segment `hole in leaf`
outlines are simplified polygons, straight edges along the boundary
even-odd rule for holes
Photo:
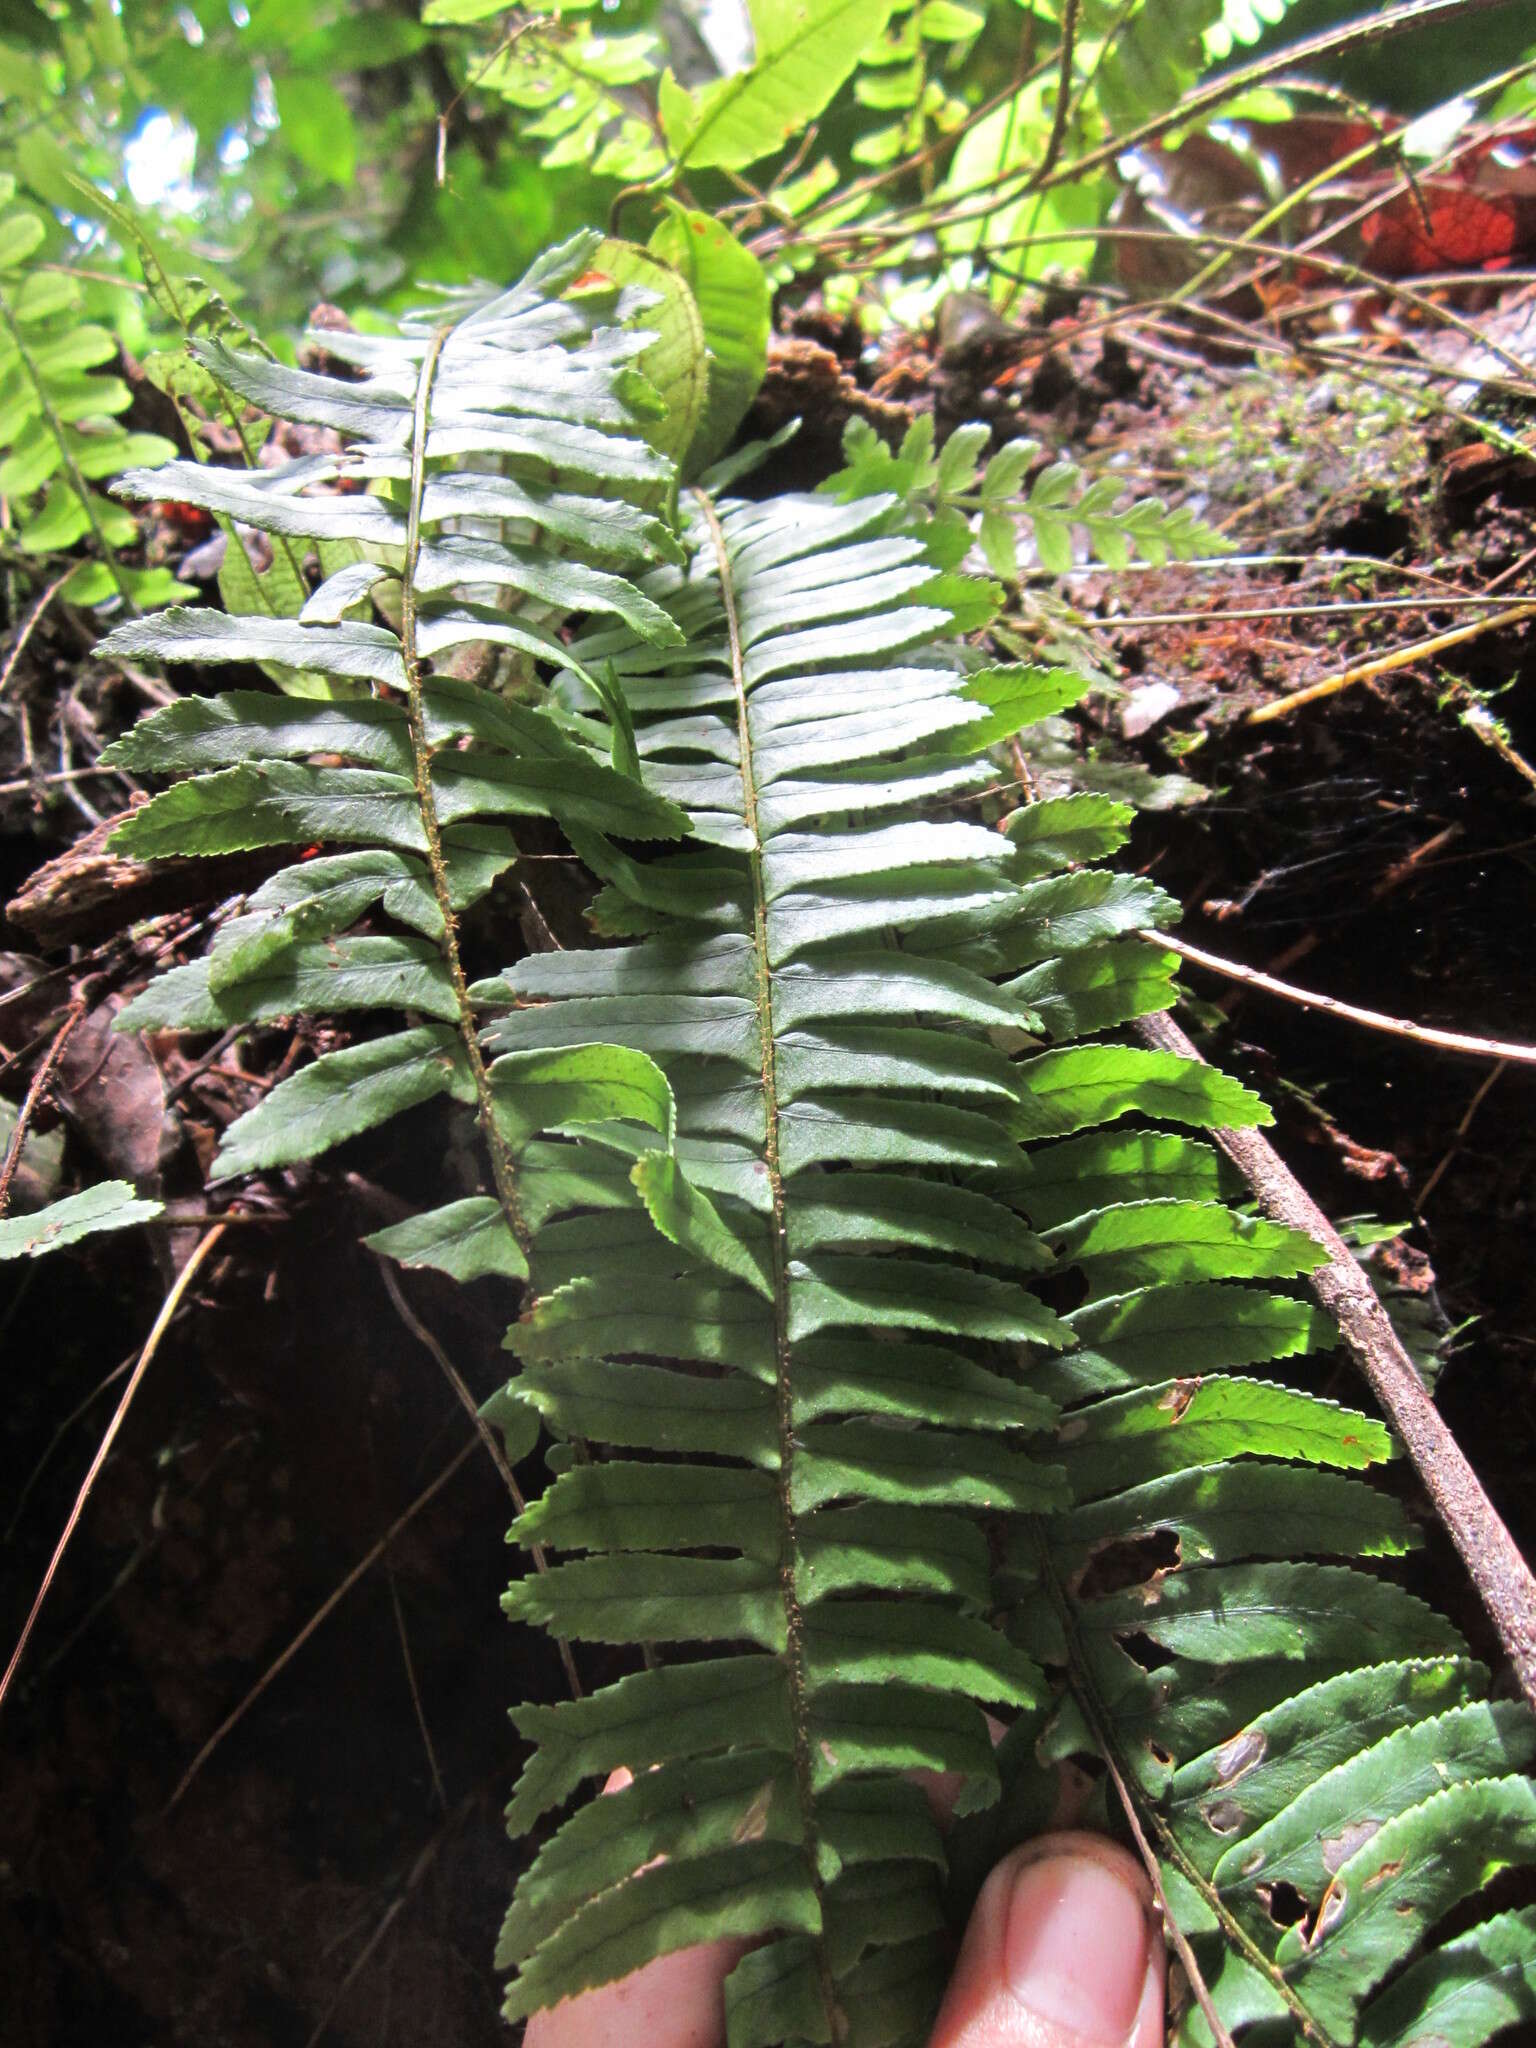
[[[1137,1537],[1112,1542],[1095,1551],[1084,1568],[1078,1592],[1082,1599],[1100,1598],[1128,1587],[1147,1583],[1162,1573],[1177,1569],[1180,1561],[1179,1538],[1173,1529],[1159,1529]]]
[[[1145,1670],[1150,1672],[1167,1667],[1174,1662],[1174,1656],[1149,1636],[1137,1630],[1117,1635],[1116,1640],[1124,1653]]]
[[[1284,1879],[1272,1885],[1258,1887],[1258,1895],[1273,1923],[1279,1928],[1289,1928],[1306,1922],[1311,1910],[1308,1902],[1296,1887]]]
[[[1033,1290],[1042,1301],[1058,1315],[1066,1315],[1083,1306],[1090,1294],[1088,1278],[1079,1267],[1055,1268],[1035,1278]]]

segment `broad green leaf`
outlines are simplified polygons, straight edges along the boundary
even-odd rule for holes
[[[1139,1630],[1177,1655],[1208,1665],[1273,1658],[1304,1664],[1328,1657],[1341,1664],[1374,1661],[1414,1652],[1462,1651],[1459,1634],[1420,1600],[1396,1586],[1339,1566],[1259,1564],[1229,1569],[1204,1568],[1167,1575],[1154,1586],[1092,1602],[1083,1609],[1080,1625],[1096,1633],[1111,1629]]]
[[[227,972],[213,980],[214,957],[165,972],[124,1009],[118,1028],[143,1030],[220,1031],[232,1024],[359,1009],[413,1010],[451,1024],[458,1019],[458,1004],[438,947],[424,940],[390,937],[349,937],[289,943],[241,972]]]
[[[774,1286],[765,1248],[748,1243],[727,1225],[709,1198],[688,1181],[674,1155],[659,1152],[646,1155],[636,1165],[631,1176],[655,1225],[669,1239],[744,1282],[772,1301]]]
[[[524,1739],[538,1745],[518,1781],[507,1819],[520,1833],[589,1777],[603,1777],[622,1764],[639,1779],[653,1766],[683,1757],[721,1751],[730,1743],[789,1755],[795,1739],[777,1660],[761,1654],[649,1670],[632,1675],[585,1698],[555,1706],[524,1706],[513,1713],[514,1724]]]
[[[1247,1128],[1272,1122],[1272,1114],[1253,1092],[1201,1062],[1158,1051],[1108,1046],[1072,1048],[1044,1053],[1025,1063],[1021,1070],[1024,1091],[1015,1125],[1021,1136],[1045,1137],[1063,1134],[1134,1111],[1205,1127]]]
[[[749,1939],[773,1930],[815,1931],[820,1921],[819,1902],[807,1876],[805,1857],[797,1846],[761,1841],[742,1843],[717,1856],[652,1867],[607,1892],[551,1935],[504,2000],[503,2017],[514,2021],[548,2000],[554,1986],[584,1988],[622,1976],[656,1955],[706,1939]]]
[[[769,1752],[749,1748],[738,1755],[664,1763],[608,1796],[608,1803],[582,1808],[534,1860],[502,1929],[497,1961],[505,1968],[527,1953],[569,1914],[571,1899],[589,1900],[631,1875],[653,1854],[684,1862],[726,1847],[750,1834],[766,1840],[799,1841],[801,1828],[789,1759]]]
[[[1327,1259],[1325,1251],[1303,1232],[1232,1211],[1223,1205],[1162,1199],[1129,1203],[1079,1220],[1064,1231],[1053,1248],[1062,1264],[1078,1267],[1088,1276],[1091,1300],[1154,1283],[1236,1278],[1285,1280],[1313,1270]]]
[[[758,260],[713,216],[674,207],[651,237],[649,247],[686,281],[697,307],[708,355],[707,394],[704,408],[682,458],[685,473],[693,477],[713,462],[729,443],[756,394],[766,368],[771,305],[768,282]]]
[[[280,1082],[261,1102],[228,1127],[215,1158],[211,1179],[222,1180],[304,1161],[391,1118],[403,1110],[446,1092],[465,1102],[473,1099],[473,1087],[456,1033],[445,1025],[428,1025],[322,1055],[309,1066]]]
[[[1226,1464],[1177,1470],[1167,1477],[1140,1480],[1124,1491],[1076,1507],[1056,1526],[1052,1548],[1062,1570],[1086,1562],[1097,1545],[1130,1542],[1163,1530],[1177,1534],[1183,1563],[1198,1564],[1299,1553],[1318,1557],[1400,1556],[1418,1544],[1419,1534],[1398,1502],[1379,1488],[1326,1470],[1300,1471],[1291,1467]],[[1029,1559],[1015,1557],[1014,1568],[1029,1571]],[[1297,1519],[1301,1534],[1292,1533],[1291,1516]]]
[[[627,1460],[598,1465],[578,1465],[563,1473],[518,1519],[513,1531],[520,1541],[538,1540],[563,1551],[604,1549],[660,1551],[697,1548],[732,1549],[772,1560],[779,1554],[780,1528],[777,1493],[770,1475],[734,1466],[701,1466]]]
[[[660,1133],[669,1148],[675,1139],[676,1106],[663,1070],[646,1053],[615,1045],[581,1044],[574,1046],[505,1053],[495,1060],[490,1070],[498,1101],[498,1113],[513,1133],[529,1133],[550,1123],[599,1121],[610,1118],[633,1119]]]
[[[689,93],[667,71],[661,80],[659,105],[667,140],[679,169],[740,168],[791,143],[831,99],[890,18],[892,0],[757,0],[749,9],[756,44],[754,63],[739,73]]]
[[[1190,1372],[1238,1368],[1330,1344],[1337,1332],[1327,1314],[1306,1301],[1221,1282],[1198,1282],[1154,1287],[1073,1311],[1066,1318],[1081,1342],[1080,1350],[1040,1368],[1041,1386],[1062,1399],[1159,1381],[1172,1358]]]
[[[598,1557],[566,1562],[523,1577],[503,1599],[503,1609],[514,1620],[533,1621],[578,1640],[608,1642],[747,1640],[773,1652],[783,1652],[787,1624],[774,1561],[744,1558],[702,1558],[637,1554],[619,1560]]]
[[[1359,1413],[1299,1392],[1236,1376],[1212,1380],[1188,1379],[1113,1398],[1074,1412],[1058,1431],[1055,1455],[1069,1474],[1077,1499],[1090,1499],[1139,1481],[1240,1455],[1286,1458],[1357,1470],[1391,1455],[1392,1440],[1382,1425]]]

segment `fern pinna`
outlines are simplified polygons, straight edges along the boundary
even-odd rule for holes
[[[1208,1069],[1107,1035],[1171,1001],[1170,958],[1140,936],[1176,913],[1154,886],[1100,865],[1125,839],[1126,809],[1094,795],[1008,806],[995,750],[1080,694],[1064,671],[990,665],[965,645],[992,598],[954,569],[954,534],[889,497],[734,500],[693,488],[665,528],[666,468],[639,438],[638,336],[577,242],[500,300],[384,339],[328,338],[366,373],[357,384],[222,358],[220,378],[260,403],[344,434],[347,452],[256,477],[191,468],[131,482],[279,532],[360,546],[293,622],[174,613],[119,629],[115,647],[165,658],[273,661],[335,679],[330,702],[241,691],[156,712],[119,749],[126,764],[185,776],[122,828],[135,852],[318,844],[222,925],[207,959],[152,983],[127,1021],[201,1031],[288,1014],[382,1007],[407,1019],[286,1079],[224,1139],[220,1177],[298,1161],[436,1093],[476,1104],[490,1151],[487,1189],[372,1240],[408,1262],[527,1280],[506,1414],[545,1425],[554,1480],[513,1532],[548,1567],[515,1583],[507,1608],[566,1639],[632,1647],[636,1669],[591,1696],[514,1715],[532,1749],[509,1812],[542,1836],[502,1935],[513,2019],[714,1934],[751,1943],[727,1987],[731,2044],[921,2042],[950,1953],[945,1874],[1050,1813],[1055,1759],[1092,1759],[1107,1826],[1127,1801],[1158,1868],[1188,1971],[1176,2012],[1183,2039],[1477,2043],[1536,2008],[1536,1915],[1462,1903],[1536,1850],[1525,1710],[1493,1703],[1457,1632],[1380,1570],[1415,1534],[1395,1499],[1354,1475],[1391,1453],[1378,1422],[1250,1370],[1330,1340],[1294,1287],[1316,1248],[1225,1203],[1214,1148],[1184,1131],[1266,1121],[1256,1097]],[[508,816],[552,816],[598,881],[591,948],[535,954],[468,985],[455,920],[517,857]],[[493,688],[432,674],[432,662],[466,640],[513,653]],[[955,1772],[961,1820],[946,1844],[910,1771]],[[633,1782],[553,1824],[555,1810],[623,1765]],[[984,1709],[1013,1724],[994,1751]],[[304,496],[344,478],[367,492]]]

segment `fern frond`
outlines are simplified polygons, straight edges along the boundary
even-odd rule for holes
[[[514,1531],[562,1560],[513,1586],[507,1609],[571,1638],[659,1646],[663,1661],[582,1702],[515,1716],[535,1750],[510,1809],[522,1829],[621,1764],[635,1783],[558,1825],[519,1890],[501,1942],[514,2018],[682,1944],[728,1933],[761,1941],[727,1986],[732,2043],[923,2040],[944,1969],[941,1861],[901,1770],[954,1770],[973,1815],[998,1793],[981,1704],[1044,1733],[1042,1755],[1110,1754],[1168,1859],[1164,1882],[1229,2027],[1272,2016],[1316,2041],[1350,2040],[1354,2014],[1449,1906],[1522,1851],[1530,1728],[1522,1710],[1475,1708],[1478,1675],[1449,1623],[1362,1564],[1406,1551],[1415,1533],[1396,1502],[1357,1476],[1390,1455],[1388,1432],[1362,1413],[1250,1372],[1331,1341],[1331,1322],[1288,1289],[1320,1256],[1307,1238],[1224,1205],[1213,1147],[1177,1130],[1263,1121],[1256,1098],[1210,1070],[1096,1035],[1169,1002],[1168,962],[1131,934],[1173,913],[1155,888],[1091,865],[1119,847],[1130,813],[1095,795],[1030,806],[997,833],[962,815],[993,780],[986,748],[1071,701],[1081,685],[1057,672],[986,668],[953,639],[977,603],[895,498],[716,504],[697,494],[688,510],[689,562],[645,583],[690,633],[682,656],[599,630],[572,645],[580,665],[613,664],[649,784],[686,807],[695,829],[682,851],[640,861],[590,834],[578,842],[604,883],[593,918],[628,944],[526,960],[476,995],[516,1006],[484,1032],[493,1067],[592,1039],[622,1045],[665,1071],[678,1116],[666,1149],[618,1123],[532,1139],[522,1159],[537,1212],[514,1390],[550,1427],[620,1454],[567,1467]],[[1373,1795],[1395,1797],[1380,1862],[1403,1857],[1425,1889],[1367,1900],[1355,1794],[1305,1763],[1272,1775],[1266,1803],[1229,1815],[1211,1754],[1243,1730],[1240,1764],[1283,1751],[1282,1726],[1339,1734],[1334,1680],[1356,1701],[1403,1695],[1429,1713],[1467,1702],[1445,1805],[1417,1816],[1428,1782],[1372,1746],[1399,1723],[1353,1716]],[[1530,1929],[1504,1915],[1394,1979],[1366,2030],[1455,2001],[1497,2023],[1523,1995]],[[1257,1847],[1295,1885],[1342,1849],[1346,1935],[1282,1933],[1232,1846],[1307,1801]],[[1003,1576],[989,1581],[984,1522],[1011,1518]],[[560,686],[574,716],[605,716],[574,665]],[[1486,1818],[1487,1852],[1449,1847]]]
[[[1536,1973],[1531,1914],[1473,1920],[1472,1894],[1536,1846],[1524,1711],[1489,1706],[1457,1631],[1378,1569],[1415,1540],[1402,1509],[1360,1475],[1392,1450],[1378,1422],[1253,1369],[1298,1359],[1332,1332],[1293,1287],[1320,1255],[1305,1238],[1226,1207],[1214,1148],[1187,1132],[1267,1121],[1257,1097],[1201,1064],[1104,1036],[1169,1002],[1171,962],[1141,937],[1177,911],[1149,881],[1110,870],[1130,812],[1098,794],[1051,800],[988,826],[996,745],[1069,707],[1084,685],[1059,669],[990,665],[963,644],[998,594],[954,573],[954,534],[905,494],[684,502],[680,543],[658,517],[672,474],[633,430],[648,401],[625,299],[576,288],[595,243],[579,239],[496,302],[344,345],[363,375],[349,384],[223,353],[221,382],[339,434],[343,452],[268,475],[186,468],[131,480],[309,544],[345,539],[359,551],[289,619],[178,612],[120,628],[108,651],[281,663],[373,692],[321,701],[242,691],[167,707],[116,749],[125,766],[184,777],[132,815],[119,843],[149,853],[319,845],[255,892],[203,959],[151,984],[124,1021],[196,1030],[346,1008],[391,1028],[314,1060],[226,1133],[220,1175],[305,1160],[409,1105],[447,1093],[479,1111],[495,1187],[378,1234],[379,1251],[453,1274],[527,1279],[509,1406],[597,1453],[554,1447],[552,1484],[514,1533],[557,1559],[512,1587],[507,1611],[569,1639],[648,1648],[647,1665],[590,1697],[516,1714],[533,1751],[510,1806],[514,1827],[546,1832],[501,1940],[514,2018],[716,1934],[758,1942],[728,1984],[731,2048],[837,2041],[893,2048],[924,2039],[946,1965],[948,1852],[906,1771],[954,1773],[963,1828],[1042,1811],[1039,1758],[1108,1758],[1164,1863],[1164,1887],[1219,2025],[1330,2043],[1478,2042],[1528,2008]],[[601,885],[590,919],[607,946],[539,955],[466,986],[456,923],[517,857],[509,818],[552,817]],[[432,672],[437,658],[474,644],[499,690]],[[547,1816],[621,1765],[633,1782],[555,1824]],[[1011,1713],[1007,1802],[982,1708]]]
[[[1040,451],[1039,443],[1023,437],[1009,441],[983,462],[992,430],[979,421],[958,426],[935,454],[933,417],[925,414],[913,422],[896,451],[889,450],[867,422],[854,418],[843,435],[845,466],[823,487],[847,499],[890,492],[908,506],[930,508],[940,525],[953,532],[961,553],[973,533],[992,573],[1012,583],[1020,574],[1018,543],[1021,521],[1040,569],[1059,576],[1075,564],[1073,529],[1083,531],[1093,557],[1113,568],[1124,568],[1137,556],[1155,565],[1229,551],[1229,542],[1182,506],[1171,510],[1158,498],[1127,498],[1121,479],[1107,473],[1088,481],[1077,464],[1060,459],[1043,467],[1026,494],[1022,486]]]
[[[115,423],[132,402],[128,385],[104,368],[118,357],[117,338],[108,328],[84,319],[85,295],[80,281],[61,267],[43,268],[35,260],[48,243],[50,227],[30,207],[10,207],[15,180],[0,174],[0,500],[9,506],[4,527],[14,526],[17,551],[42,562],[70,553],[83,539],[94,543],[96,558],[69,571],[62,592],[74,604],[93,605],[115,596],[134,608],[189,594],[169,571],[125,565],[119,554],[138,540],[137,523],[92,485],[132,464],[154,462],[174,453],[173,444],[155,435],[128,432]]]
[[[930,1837],[903,1837],[912,1796],[895,1772],[922,1764],[962,1774],[964,1808],[997,1790],[980,1702],[1016,1709],[1044,1701],[1038,1661],[990,1625],[979,1511],[1039,1514],[1068,1505],[1071,1464],[1042,1431],[1056,1413],[1041,1362],[1081,1340],[1027,1285],[1051,1253],[1021,1215],[1027,1139],[1061,1137],[1134,1110],[1208,1125],[1256,1120],[1257,1100],[1205,1069],[1107,1043],[1043,1048],[1017,1063],[1002,1048],[1046,1036],[1025,980],[1064,1034],[1120,1022],[1166,1000],[1166,970],[1116,972],[1117,937],[1172,913],[1155,888],[1067,863],[1117,846],[1129,813],[1093,797],[1056,805],[1012,834],[921,814],[989,787],[988,746],[1076,697],[1075,678],[974,664],[951,638],[978,592],[939,569],[896,501],[812,498],[690,509],[691,564],[652,575],[647,588],[691,629],[681,658],[598,632],[572,647],[586,669],[611,660],[629,705],[648,781],[689,810],[695,849],[641,865],[594,841],[577,841],[607,883],[593,914],[638,944],[527,960],[475,994],[520,1005],[484,1033],[495,1062],[594,1038],[622,1044],[665,1069],[678,1107],[676,1148],[662,1154],[615,1127],[531,1148],[523,1171],[567,1176],[533,1233],[534,1303],[508,1339],[523,1365],[513,1387],[554,1429],[645,1455],[565,1472],[516,1533],[583,1553],[513,1587],[509,1610],[578,1639],[712,1643],[708,1660],[641,1673],[593,1700],[518,1717],[540,1750],[513,1804],[527,1825],[591,1775],[661,1764],[619,1800],[670,1805],[666,1875],[584,1865],[564,1845],[598,1827],[577,1815],[543,1853],[527,1883],[565,1900],[558,1931],[519,1894],[503,1943],[514,2017],[709,1931],[775,1936],[732,1981],[733,2039],[917,2039],[932,2013],[941,1921]],[[1072,1246],[1121,1275],[1197,1260],[1221,1276],[1289,1276],[1311,1261],[1311,1246],[1207,1204],[1168,1202]],[[844,1800],[880,1826],[882,1895],[912,1901],[910,1911],[866,1912],[866,1873],[842,1845]],[[680,1699],[750,1683],[767,1721],[754,1733],[717,1711],[701,1738],[679,1724]],[[734,1839],[695,1831],[694,1777],[720,1769],[735,1788]],[[1317,1323],[1278,1309],[1250,1358],[1306,1342]],[[1296,1404],[1269,1393],[1275,1435],[1298,1436]],[[573,668],[564,685],[573,712],[602,716]],[[698,1484],[723,1489],[719,1515],[693,1520]],[[604,1149],[630,1165],[592,1202]],[[700,1474],[688,1452],[730,1461]]]
[[[285,1081],[225,1134],[215,1178],[306,1159],[444,1091],[477,1106],[495,1163],[501,1226],[483,1231],[478,1260],[522,1273],[525,1247],[500,1110],[481,1058],[458,949],[457,920],[517,859],[511,819],[540,816],[633,841],[675,837],[687,822],[677,807],[591,753],[578,721],[550,715],[532,680],[538,661],[570,663],[557,629],[573,609],[665,645],[682,637],[672,619],[619,571],[677,550],[653,506],[670,484],[671,468],[633,431],[655,401],[634,365],[648,338],[627,325],[637,301],[594,278],[575,291],[599,240],[586,234],[541,259],[516,288],[486,303],[448,299],[441,318],[408,320],[396,337],[326,336],[329,351],[357,364],[357,382],[291,369],[208,342],[199,349],[223,386],[288,418],[335,430],[341,451],[255,472],[180,462],[119,480],[124,496],[173,496],[318,552],[345,541],[352,553],[292,618],[175,609],[120,627],[102,649],[170,662],[275,664],[325,681],[331,701],[243,691],[180,701],[144,720],[111,754],[141,773],[182,777],[132,815],[115,843],[145,857],[300,845],[309,856],[273,875],[221,929],[207,958],[162,975],[124,1012],[123,1027],[213,1030],[280,1017],[383,1010],[405,1027],[322,1057]],[[506,683],[508,695],[436,671],[466,653]]]

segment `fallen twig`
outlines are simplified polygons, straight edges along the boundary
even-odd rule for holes
[[[1536,767],[1516,749],[1497,721],[1481,702],[1474,702],[1462,715],[1462,723],[1476,737],[1491,749],[1530,785],[1536,788]]]
[[[1329,678],[1272,701],[1249,712],[1242,723],[1251,726],[1275,721],[1306,705],[1338,693],[1357,683],[1417,664],[1433,655],[1486,633],[1536,616],[1536,604],[1525,602],[1353,666]]]
[[[37,1107],[50,1084],[67,1041],[87,1012],[84,999],[76,995],[35,1073],[22,1103],[0,1167],[0,1216],[4,1215],[31,1121]]]
[[[1144,930],[1139,934],[1144,940],[1247,986],[1255,987],[1306,1008],[1312,1008],[1380,1032],[1453,1053],[1495,1061],[1536,1066],[1536,1045],[1500,1041],[1440,1029],[1376,1012],[1284,982],[1269,974],[1223,958],[1162,931]]]
[[[196,1273],[223,1235],[224,1225],[217,1225],[198,1243],[167,1294],[126,1387],[79,1490],[4,1675],[0,1679],[0,1706],[4,1701],[89,1496],[139,1386]]]
[[[1462,834],[1463,826],[1458,822],[1452,822],[1393,863],[1369,890],[1366,900],[1369,905],[1374,905],[1414,878],[1424,865]],[[1285,948],[1269,963],[1269,971],[1287,968],[1311,954],[1321,942],[1319,932],[1314,928]],[[1222,1007],[1230,1009],[1243,999],[1235,993],[1225,1000]]]
[[[1528,1702],[1536,1708],[1536,1581],[1448,1426],[1440,1416],[1362,1268],[1335,1229],[1259,1131],[1219,1130],[1215,1138],[1242,1173],[1268,1216],[1307,1233],[1328,1252],[1328,1261],[1309,1277],[1318,1300],[1331,1312],[1385,1414],[1402,1441],[1442,1523],[1463,1560]],[[1136,1032],[1147,1045],[1194,1059],[1202,1057],[1182,1030],[1166,1014],[1139,1019]]]
[[[447,1802],[439,1765],[418,1682],[403,1609],[394,1570],[386,1553],[383,1562],[409,1692],[439,1809],[446,1812]]]
[[[23,622],[0,673],[0,696],[4,693],[11,680],[21,656],[33,632],[54,598],[73,572],[73,566],[48,586]]]
[[[459,1372],[433,1334],[421,1322],[407,1302],[387,1258],[381,1255],[377,1261],[381,1277],[399,1318],[436,1361],[493,1460],[518,1514],[525,1514],[527,1505],[502,1445]],[[555,1638],[573,1699],[583,1698],[583,1688],[567,1638]],[[535,1568],[542,1574],[550,1569],[546,1546],[536,1543],[530,1547]]]
[[[1501,1060],[1484,1077],[1456,1128],[1450,1144],[1426,1180],[1414,1201],[1414,1212],[1422,1217],[1424,1206],[1457,1155],[1483,1102],[1506,1070],[1506,1063]]]
[[[399,1533],[419,1513],[466,1462],[477,1447],[473,1439],[464,1444],[452,1460],[410,1504],[333,1591],[204,1744],[180,1778],[162,1812],[162,1818],[174,1810],[214,1752],[275,1679],[355,1585],[366,1575]]]

